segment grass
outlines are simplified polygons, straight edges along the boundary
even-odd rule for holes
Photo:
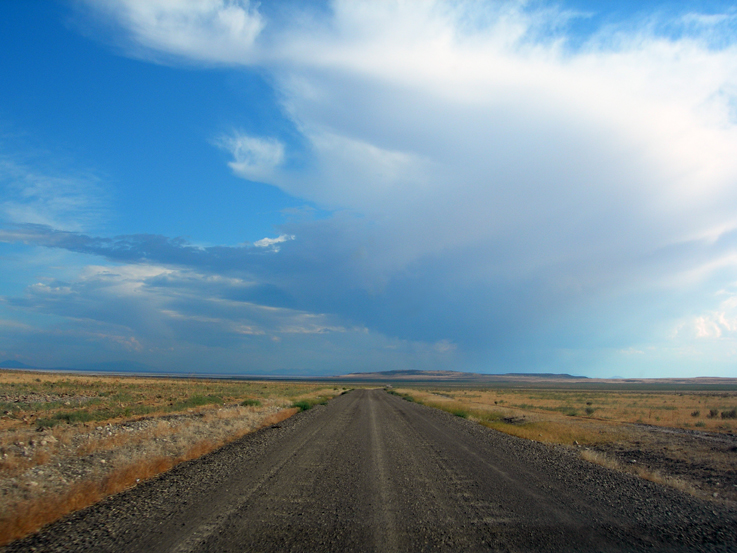
[[[530,440],[576,447],[585,460],[675,488],[701,498],[736,498],[729,488],[720,487],[713,481],[722,481],[720,476],[734,468],[733,453],[716,451],[708,441],[694,441],[690,438],[676,439],[676,435],[657,431],[654,427],[696,428],[701,431],[730,432],[732,419],[737,418],[737,391],[684,392],[664,391],[591,391],[546,389],[437,388],[417,388],[389,389],[394,395],[457,415],[504,433]],[[647,452],[646,461],[628,462],[631,452]]]
[[[581,458],[592,463],[603,466],[608,469],[634,473],[639,477],[649,481],[668,486],[690,494],[696,496],[702,495],[697,488],[690,483],[682,479],[664,475],[660,472],[656,470],[654,471],[640,465],[632,467],[632,466],[625,467],[617,460],[600,452],[589,450],[583,450],[580,454]]]
[[[620,423],[631,423],[680,428],[696,427],[713,432],[729,432],[737,428],[731,421],[737,420],[737,391],[631,391],[613,390],[609,391],[526,388],[513,389],[484,387],[480,386],[472,389],[454,388],[410,388],[391,389],[390,392],[406,399],[432,403],[436,407],[450,409],[449,405],[454,404],[456,408],[478,413],[497,412],[500,420],[506,417],[524,417],[530,422],[534,421],[539,425],[548,421],[563,429],[566,425],[560,417],[570,418],[575,425],[582,419],[593,421]]]
[[[302,411],[308,410],[316,405],[326,405],[329,398],[319,397],[319,396],[315,398],[303,399],[292,403],[292,407],[298,409]]]
[[[323,404],[346,389],[310,383],[99,376],[0,370],[0,545],[22,536],[66,514],[168,469],[184,460],[195,458],[260,427],[274,424],[298,412],[302,405]]]
[[[261,401],[254,399],[245,399],[239,404],[242,406],[254,406],[259,407],[262,405]]]

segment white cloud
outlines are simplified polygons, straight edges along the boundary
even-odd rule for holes
[[[281,251],[278,245],[288,241],[294,240],[296,236],[292,235],[283,234],[276,238],[264,238],[254,242],[253,246],[260,248],[267,248],[274,252]]]
[[[291,194],[343,212],[335,218],[286,228],[300,236],[300,250],[284,248],[277,260],[295,271],[269,275],[317,313],[338,313],[359,325],[430,344],[458,344],[459,352],[476,347],[489,357],[525,338],[533,350],[541,342],[587,340],[593,332],[608,338],[612,352],[622,351],[665,323],[705,312],[687,325],[697,336],[724,336],[729,327],[708,306],[712,294],[734,280],[734,233],[737,228],[737,50],[732,29],[734,13],[705,19],[697,13],[665,22],[679,32],[665,32],[656,17],[603,29],[574,46],[567,25],[574,15],[544,4],[520,2],[335,2],[325,12],[278,13],[272,22],[250,5],[215,2],[204,4],[125,1],[108,5],[131,40],[143,48],[200,62],[246,65],[267,72],[284,109],[306,141],[307,162],[297,170],[285,163],[290,142],[235,133],[216,142],[234,156],[229,166],[241,177],[274,184]],[[659,311],[658,306],[687,289],[690,304]],[[643,314],[636,328],[626,323],[634,312]],[[234,9],[241,26],[223,23]]]
[[[251,137],[241,133],[235,133],[229,136],[222,136],[215,142],[222,148],[230,152],[233,156],[233,161],[228,164],[237,175],[249,180],[267,182],[272,182],[275,170],[285,161],[284,144],[273,138],[261,138]]]
[[[122,23],[131,34],[132,44],[137,55],[158,57],[162,53],[198,62],[211,63],[244,63],[252,58],[253,45],[265,25],[263,19],[248,0],[129,0],[101,3],[88,0],[89,6]]]
[[[436,352],[443,353],[447,353],[455,351],[457,347],[455,344],[447,340],[442,340],[438,342],[433,346]]]
[[[26,223],[50,226],[57,229],[75,231],[85,230],[99,226],[107,211],[106,197],[98,178],[88,174],[66,174],[62,171],[39,168],[40,163],[31,163],[17,160],[18,155],[0,154],[0,220],[9,223]]]

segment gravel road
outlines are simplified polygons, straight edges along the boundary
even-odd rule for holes
[[[141,551],[153,552],[316,551],[737,551],[737,509],[730,505],[700,501],[683,493],[581,461],[573,451],[510,437],[446,413],[405,401],[382,390],[357,390],[238,441],[49,526],[41,532],[5,547],[4,551]]]

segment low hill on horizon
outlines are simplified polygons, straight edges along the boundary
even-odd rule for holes
[[[588,380],[588,377],[567,374],[545,373],[515,373],[493,374],[475,373],[446,370],[393,370],[389,371],[350,373],[336,377],[341,379],[362,380],[388,380],[411,381],[488,381],[530,379],[559,380]]]

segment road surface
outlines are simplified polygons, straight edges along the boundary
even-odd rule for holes
[[[356,390],[278,424],[248,436],[198,460],[182,464],[170,472],[51,525],[38,534],[10,545],[6,551],[136,551],[159,552],[327,551],[737,551],[737,511],[733,507],[697,500],[680,492],[581,461],[573,451],[510,437],[443,412],[405,401],[382,390]]]

